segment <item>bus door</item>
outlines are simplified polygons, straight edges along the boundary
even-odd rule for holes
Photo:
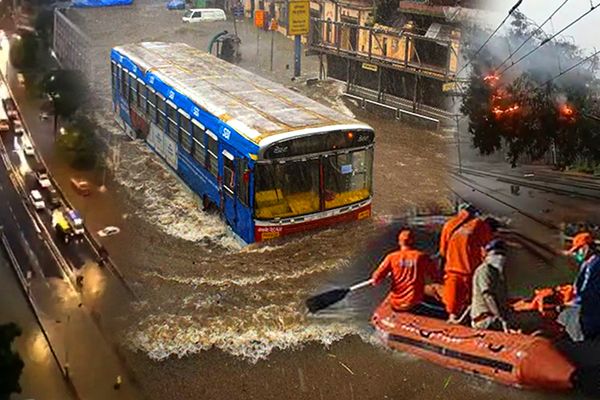
[[[222,150],[223,162],[223,170],[221,191],[222,203],[222,211],[227,221],[235,228],[237,228],[238,221],[236,209],[235,178],[235,171],[234,156],[227,150]]]

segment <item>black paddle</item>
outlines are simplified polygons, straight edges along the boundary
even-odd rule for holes
[[[310,313],[314,313],[318,311],[328,307],[342,300],[351,292],[362,288],[368,286],[372,284],[372,279],[358,283],[350,287],[344,288],[338,288],[327,291],[307,299],[306,301],[306,305]]]

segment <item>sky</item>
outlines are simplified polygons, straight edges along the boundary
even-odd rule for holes
[[[591,54],[595,48],[600,51],[600,6],[560,35],[567,38],[571,37],[575,43],[584,50],[585,54]],[[590,9],[590,0],[567,0],[566,4],[560,9],[552,19],[543,26],[543,30],[551,35],[559,31],[580,16]],[[523,0],[519,10],[539,25],[540,25],[566,0]],[[494,6],[495,16],[498,19],[491,25],[497,26],[505,16],[508,11],[516,2],[516,0],[493,0],[497,5]],[[591,0],[594,5],[600,4],[600,0]]]

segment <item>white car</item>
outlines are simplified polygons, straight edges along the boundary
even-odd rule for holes
[[[43,188],[48,188],[51,186],[51,182],[50,181],[47,173],[43,172],[39,173],[37,173],[37,178],[39,185]]]
[[[120,231],[121,230],[117,227],[113,226],[108,226],[100,230],[96,233],[101,237],[105,237],[114,235],[119,233]]]
[[[40,210],[45,208],[45,203],[41,194],[38,190],[31,190],[30,194],[30,198],[36,210]]]
[[[29,156],[33,156],[35,155],[35,151],[33,146],[30,141],[26,136],[23,136],[22,139],[22,147],[25,154],[25,155]]]
[[[191,23],[206,21],[225,21],[226,17],[225,12],[221,9],[209,9],[207,8],[203,9],[188,9],[182,18],[182,22]]]
[[[24,133],[24,129],[22,123],[19,119],[15,119],[13,122],[14,129],[15,135],[20,136]]]
[[[22,73],[18,73],[17,76],[17,80],[20,85],[24,85],[25,83],[25,79],[23,74]]]

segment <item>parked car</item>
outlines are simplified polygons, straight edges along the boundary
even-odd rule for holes
[[[207,21],[225,21],[226,17],[225,12],[221,9],[215,9],[204,8],[200,9],[191,9],[187,11],[182,18],[182,22],[193,23]]]
[[[17,80],[19,84],[23,86],[24,84],[25,86],[25,78],[23,74],[22,73],[18,73],[17,76]]]
[[[43,171],[37,171],[36,173],[36,177],[39,184],[42,188],[49,188],[51,185],[48,174],[45,170],[41,170]]]
[[[33,146],[31,142],[26,136],[22,136],[22,147],[25,154],[25,155],[29,156],[33,156],[35,155],[35,151]]]
[[[40,210],[45,208],[45,203],[41,194],[39,191],[34,189],[35,190],[31,190],[30,194],[30,198],[36,210]]]
[[[78,179],[76,178],[72,178],[71,183],[77,193],[83,196],[87,196],[91,194],[91,191],[89,183],[85,180]]]
[[[96,233],[101,237],[105,237],[114,235],[119,233],[120,231],[121,230],[117,227],[113,226],[108,226],[100,230]]]
[[[15,135],[19,136],[23,135],[24,131],[24,129],[21,121],[18,118],[13,121],[13,127],[15,134]]]

